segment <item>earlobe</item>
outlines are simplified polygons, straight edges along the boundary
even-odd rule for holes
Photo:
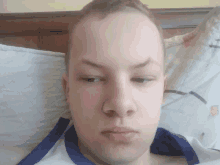
[[[67,81],[68,81],[68,77],[65,71],[62,75],[62,78]]]
[[[66,73],[63,73],[62,78],[62,87],[64,92],[67,99],[67,102],[69,102],[69,82],[68,77]]]
[[[67,77],[66,73],[63,73],[62,76],[62,86],[65,93],[66,90],[67,81]]]

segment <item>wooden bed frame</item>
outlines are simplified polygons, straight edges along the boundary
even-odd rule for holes
[[[45,50],[67,53],[68,35],[68,22],[74,22],[81,12],[77,11],[65,11],[63,12],[46,12],[24,13],[0,13],[0,44],[10,45],[29,48]],[[152,11],[155,15],[161,21],[164,32],[164,38],[169,38],[175,35],[180,35],[194,30],[197,25],[202,22],[204,17],[207,13],[214,8],[185,8],[183,9],[152,9]]]

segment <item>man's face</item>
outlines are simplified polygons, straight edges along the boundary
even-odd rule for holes
[[[149,149],[156,132],[160,116],[160,107],[162,103],[164,83],[163,66],[163,50],[159,35],[155,25],[145,16],[139,13],[123,13],[121,12],[110,15],[103,20],[100,20],[96,17],[90,16],[79,24],[75,30],[72,45],[69,73],[69,77],[67,81],[69,88],[69,92],[67,96],[75,127],[80,142],[90,150],[95,155],[106,162],[117,162],[136,159]],[[103,134],[104,130],[113,128],[115,127],[130,127],[138,132],[131,135],[119,134],[109,133],[111,134]],[[135,66],[143,63],[148,60],[150,61],[145,65]],[[91,64],[96,63],[98,66]]]

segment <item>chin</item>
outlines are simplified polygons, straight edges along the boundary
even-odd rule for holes
[[[128,164],[137,160],[141,155],[131,154],[123,155],[125,154],[120,154],[116,152],[116,153],[113,154],[109,153],[109,155],[102,155],[102,159],[104,163],[105,162],[107,164],[113,165],[114,164],[124,164],[128,165]]]
[[[99,158],[101,156],[103,161],[110,164],[123,164],[123,161],[126,165],[127,164],[136,160],[144,154],[149,148],[149,146],[146,146],[146,143],[144,149],[142,144],[142,147],[136,146],[120,146],[120,145],[116,147],[111,145],[105,146],[105,148],[104,149],[102,145],[101,151],[102,152],[98,154],[100,155]]]

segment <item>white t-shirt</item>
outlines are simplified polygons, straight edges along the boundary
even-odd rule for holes
[[[57,124],[47,137],[26,157],[17,165],[29,165],[33,164],[40,165],[91,165],[95,163],[93,163],[81,154],[76,141],[78,141],[74,126],[68,127],[69,120],[62,118],[61,117]],[[206,165],[220,165],[220,151],[204,148],[198,140],[192,137],[184,137],[180,135],[174,134],[162,128],[158,128],[154,141],[151,147],[151,152],[155,154],[165,155],[172,156],[184,156],[186,159],[189,165],[197,164]],[[162,146],[165,145],[165,147]]]

